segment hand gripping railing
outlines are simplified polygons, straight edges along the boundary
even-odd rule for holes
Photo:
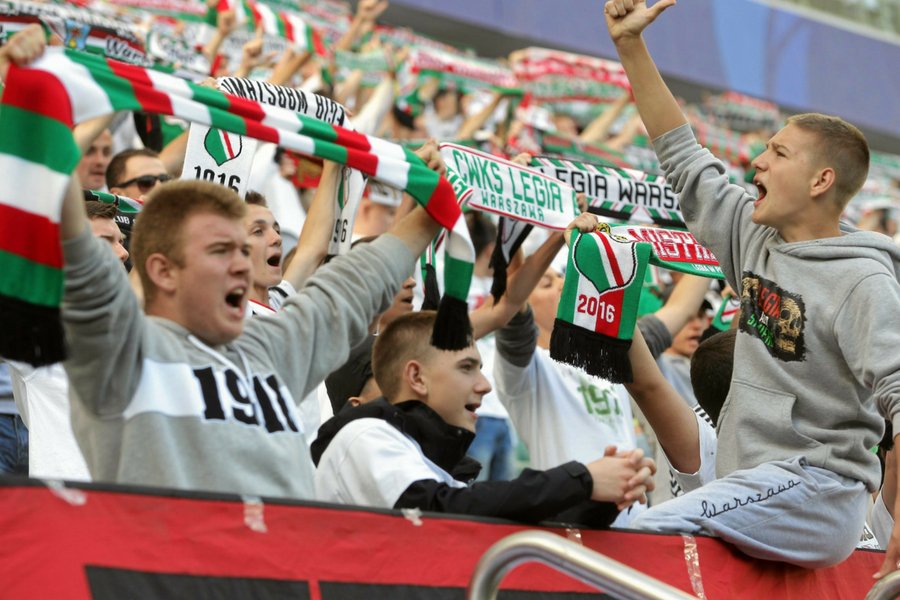
[[[893,600],[900,595],[900,571],[894,571],[876,582],[866,596],[865,600]]]
[[[559,536],[541,531],[523,531],[503,538],[490,547],[481,558],[476,566],[469,584],[467,595],[467,600],[495,600],[500,583],[507,573],[517,566],[527,562],[540,562],[589,584],[600,588],[607,594],[626,600],[688,600],[694,597],[614,560]]]

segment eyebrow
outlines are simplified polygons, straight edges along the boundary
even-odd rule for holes
[[[790,153],[790,149],[786,146],[777,142],[768,142],[765,146],[770,147],[777,149],[781,149]]]
[[[482,365],[481,361],[473,357],[467,357],[458,361],[457,364],[459,366],[476,366],[480,369],[483,365]]]

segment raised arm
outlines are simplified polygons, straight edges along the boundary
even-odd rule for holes
[[[283,276],[298,291],[304,284],[306,280],[315,270],[327,254],[329,240],[332,230],[335,208],[334,198],[341,170],[340,166],[330,161],[325,161],[319,185],[316,191],[306,220],[300,234],[294,258]]]
[[[675,0],[661,0],[648,8],[646,2],[630,0],[611,0],[606,3],[604,12],[609,33],[632,87],[634,99],[651,140],[686,123],[686,119],[673,95],[663,80],[643,40],[642,33],[663,11],[675,4]]]
[[[629,353],[629,357],[634,375],[634,382],[625,386],[635,400],[656,434],[657,438],[672,466],[682,473],[696,473],[701,467],[699,426],[694,412],[667,381],[659,369],[648,348],[639,329],[635,327],[635,333]]]
[[[691,318],[697,314],[706,293],[709,289],[710,279],[694,275],[684,274],[674,287],[671,294],[665,304],[653,314],[666,326],[673,337],[677,334]]]

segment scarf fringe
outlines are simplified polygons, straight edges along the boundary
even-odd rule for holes
[[[61,361],[66,358],[64,335],[59,308],[34,305],[12,297],[0,295],[0,355],[8,359],[25,362],[35,367],[45,366]]]
[[[468,306],[466,302],[445,294],[441,300],[437,313],[431,341],[432,345],[441,350],[458,351],[469,347],[473,342],[473,331],[468,314]]]
[[[426,263],[424,267],[424,275],[423,279],[424,295],[423,302],[421,310],[438,310],[441,301],[441,297],[439,289],[435,267],[431,264]]]
[[[555,360],[583,369],[587,373],[614,383],[630,383],[634,380],[628,353],[632,341],[613,338],[590,331],[557,318],[551,335],[550,346],[550,356]]]
[[[498,236],[490,260],[489,265],[493,272],[493,278],[490,292],[496,304],[507,290],[507,280],[508,264],[504,256],[502,245],[502,230],[498,228]]]

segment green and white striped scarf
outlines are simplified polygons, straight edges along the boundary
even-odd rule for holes
[[[0,355],[40,365],[58,361],[64,356],[59,315],[63,279],[59,227],[62,199],[80,155],[70,129],[75,123],[121,110],[166,114],[277,144],[305,154],[341,163],[410,193],[436,221],[452,232],[448,237],[445,295],[437,321],[451,326],[435,330],[433,344],[442,349],[459,349],[469,345],[467,326],[466,300],[475,254],[451,185],[412,153],[393,143],[372,138],[281,109],[241,99],[162,73],[79,52],[50,47],[43,56],[28,67],[10,67],[0,107],[0,172],[17,176],[0,178]]]

